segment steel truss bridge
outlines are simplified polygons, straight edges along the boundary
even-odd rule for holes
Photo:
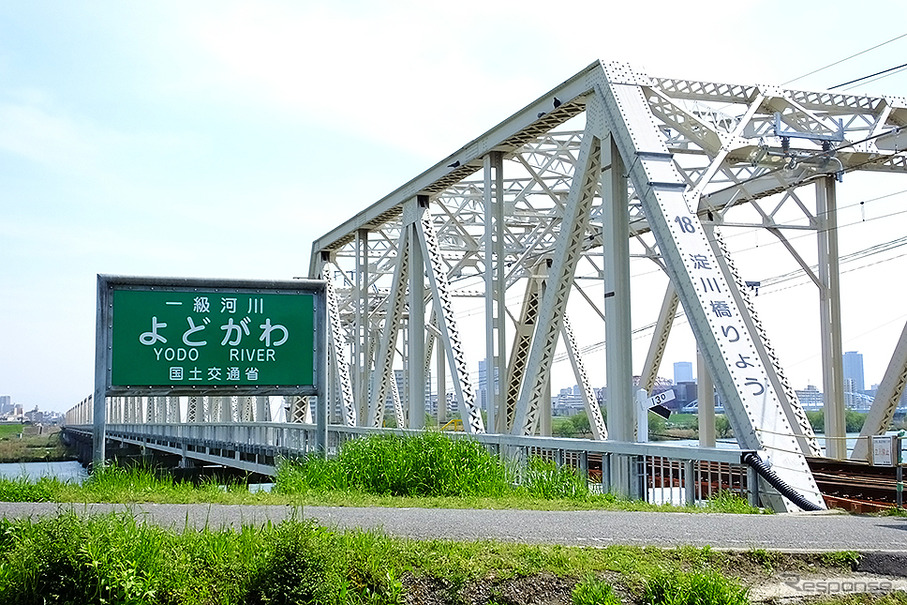
[[[423,429],[427,410],[445,422],[448,399],[455,403],[467,433],[521,436],[550,436],[552,367],[565,356],[573,370],[596,441],[637,442],[638,390],[651,393],[675,318],[683,313],[698,346],[700,426],[703,446],[714,446],[714,391],[718,392],[741,449],[755,451],[786,484],[816,506],[825,507],[806,457],[846,458],[836,187],[849,173],[907,173],[907,101],[903,98],[800,91],[765,85],[727,84],[655,77],[621,63],[595,62],[395,191],[360,212],[313,243],[309,277],[328,281],[328,401],[332,425],[379,428],[390,413],[397,427]],[[727,233],[738,227],[762,230],[778,241],[817,289],[827,446],[823,452],[779,360],[726,244]],[[662,277],[661,304],[643,367],[633,369],[631,311],[643,292],[635,292],[630,266],[645,262]],[[905,327],[871,408],[862,435],[878,434],[889,426],[907,379],[907,331]],[[588,349],[578,345],[576,325],[584,336],[596,331],[604,348],[607,409],[601,410],[590,376]],[[614,455],[609,462],[613,490],[629,494],[634,472],[631,456]],[[289,401],[286,421],[304,422],[309,401]],[[768,489],[768,504],[778,510],[796,510],[789,500]],[[866,459],[866,439],[860,439],[852,457]],[[810,234],[810,251],[805,253],[801,235]],[[474,371],[481,361],[485,366],[476,382]]]

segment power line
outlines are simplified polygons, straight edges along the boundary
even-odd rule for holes
[[[907,68],[907,63],[906,63],[865,76],[848,81],[828,88],[828,90],[832,90],[856,83],[885,74],[894,75],[894,74],[888,72],[895,72]]]
[[[878,80],[886,78],[892,75],[894,75],[903,71],[903,68],[888,74],[882,75],[872,79],[865,82],[867,84],[874,82]],[[848,91],[852,90],[858,86],[854,85],[843,89],[844,91]]]
[[[907,37],[907,33],[904,33],[872,47],[856,53],[827,65],[819,68],[808,73],[782,83],[783,86],[802,79],[820,72],[861,55],[886,45],[902,38]]]

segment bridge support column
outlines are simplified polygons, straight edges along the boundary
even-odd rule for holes
[[[602,144],[602,208],[602,220],[604,267],[604,302],[606,346],[607,418],[609,439],[619,441],[635,442],[636,404],[632,381],[632,353],[631,310],[629,264],[629,236],[628,191],[624,163],[611,135]],[[611,476],[612,488],[618,496],[631,496],[637,490],[633,488],[636,466],[631,458],[614,455]]]
[[[837,229],[835,180],[833,176],[828,176],[817,182],[817,216],[819,227],[817,235],[819,263],[818,267],[819,279],[822,285],[820,292],[820,328],[823,365],[823,377],[826,453],[828,458],[846,459],[846,441],[844,413],[843,356],[841,337],[841,311]]]
[[[423,429],[425,424],[426,379],[425,368],[425,291],[424,282],[425,278],[424,261],[421,247],[417,237],[410,237],[408,243],[410,250],[411,268],[410,275],[408,333],[408,354],[406,362],[408,373],[408,429]]]
[[[716,447],[715,407],[714,386],[705,361],[700,351],[697,348],[697,388],[699,444],[703,447]]]
[[[368,285],[368,230],[359,228],[356,232],[355,244],[356,248],[355,305],[355,330],[354,353],[356,373],[355,379],[356,383],[354,394],[359,417],[363,425],[372,426],[372,419],[367,416],[369,405],[369,355],[368,342],[370,334],[368,319],[369,312]]]
[[[484,215],[485,229],[484,239],[485,253],[485,306],[486,318],[485,397],[487,416],[487,425],[493,433],[498,425],[497,417],[503,394],[501,383],[506,375],[505,300],[504,207],[503,156],[499,151],[493,151],[484,157],[484,197],[485,211]]]

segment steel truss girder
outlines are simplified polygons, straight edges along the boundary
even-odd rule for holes
[[[628,168],[630,178],[644,207],[670,277],[679,295],[694,334],[725,404],[729,419],[741,444],[752,449],[765,450],[771,458],[774,471],[803,496],[821,508],[825,506],[787,417],[780,406],[779,396],[754,343],[758,337],[740,317],[747,311],[737,303],[736,284],[725,275],[695,213],[691,212],[684,194],[687,184],[675,167],[633,70],[624,64],[604,65],[606,77],[600,87],[607,125]],[[786,498],[782,505],[788,510],[797,510]]]
[[[748,224],[736,217],[749,208],[756,217],[748,226],[766,228],[778,236],[802,266],[804,261],[779,233],[782,228],[817,230],[819,214],[809,209],[794,190],[834,172],[860,170],[907,173],[907,161],[890,140],[892,131],[907,124],[907,103],[901,98],[806,92],[773,87],[714,83],[651,77],[628,70],[626,79],[640,90],[647,108],[646,121],[654,120],[693,210],[705,221],[717,225]],[[481,288],[480,280],[488,261],[480,243],[487,228],[482,205],[486,192],[481,179],[471,179],[492,152],[502,154],[508,177],[504,182],[504,218],[501,228],[506,274],[504,289],[529,276],[541,259],[551,258],[565,223],[566,202],[576,169],[579,134],[561,129],[595,97],[594,88],[612,77],[598,61],[502,123],[314,243],[313,257],[335,256],[339,266],[357,257],[351,245],[357,231],[368,231],[368,322],[363,349],[374,351],[376,326],[385,320],[386,298],[394,293],[389,284],[398,254],[397,235],[403,227],[403,205],[418,194],[431,197],[426,213],[431,215],[438,241],[439,273],[446,273],[451,288]],[[648,183],[630,189],[629,204],[632,245],[663,268],[666,263],[649,230],[651,218],[641,212]],[[774,112],[781,114],[783,127],[826,135],[842,124],[845,141],[828,152],[812,141],[794,140],[791,154],[785,156],[781,139],[774,132]],[[603,244],[603,235],[595,222],[588,224],[580,257]],[[351,298],[341,285],[338,289],[341,322],[350,325]],[[508,377],[514,360],[528,361],[517,345],[528,343],[516,332],[508,367]],[[759,353],[768,373],[774,364],[770,350]],[[786,412],[794,436],[799,421]],[[795,225],[784,224],[792,210],[797,213]],[[785,386],[776,383],[774,389],[782,400]],[[498,404],[506,410],[511,395],[508,387],[505,401]],[[600,209],[594,201],[589,209],[593,218]],[[806,450],[802,434],[797,441]],[[347,330],[355,342],[361,338]]]

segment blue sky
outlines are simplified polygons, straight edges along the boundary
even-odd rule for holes
[[[257,278],[289,278],[307,273],[310,242],[597,59],[628,61],[653,74],[723,81],[781,83],[905,33],[903,2],[880,1],[861,13],[852,2],[732,3],[721,1],[640,3],[618,9],[605,2],[398,2],[60,2],[12,0],[0,4],[0,390],[28,407],[64,410],[92,391],[96,274]],[[796,82],[798,87],[819,89],[904,63],[906,38]],[[907,96],[907,72],[865,84],[859,91]]]

